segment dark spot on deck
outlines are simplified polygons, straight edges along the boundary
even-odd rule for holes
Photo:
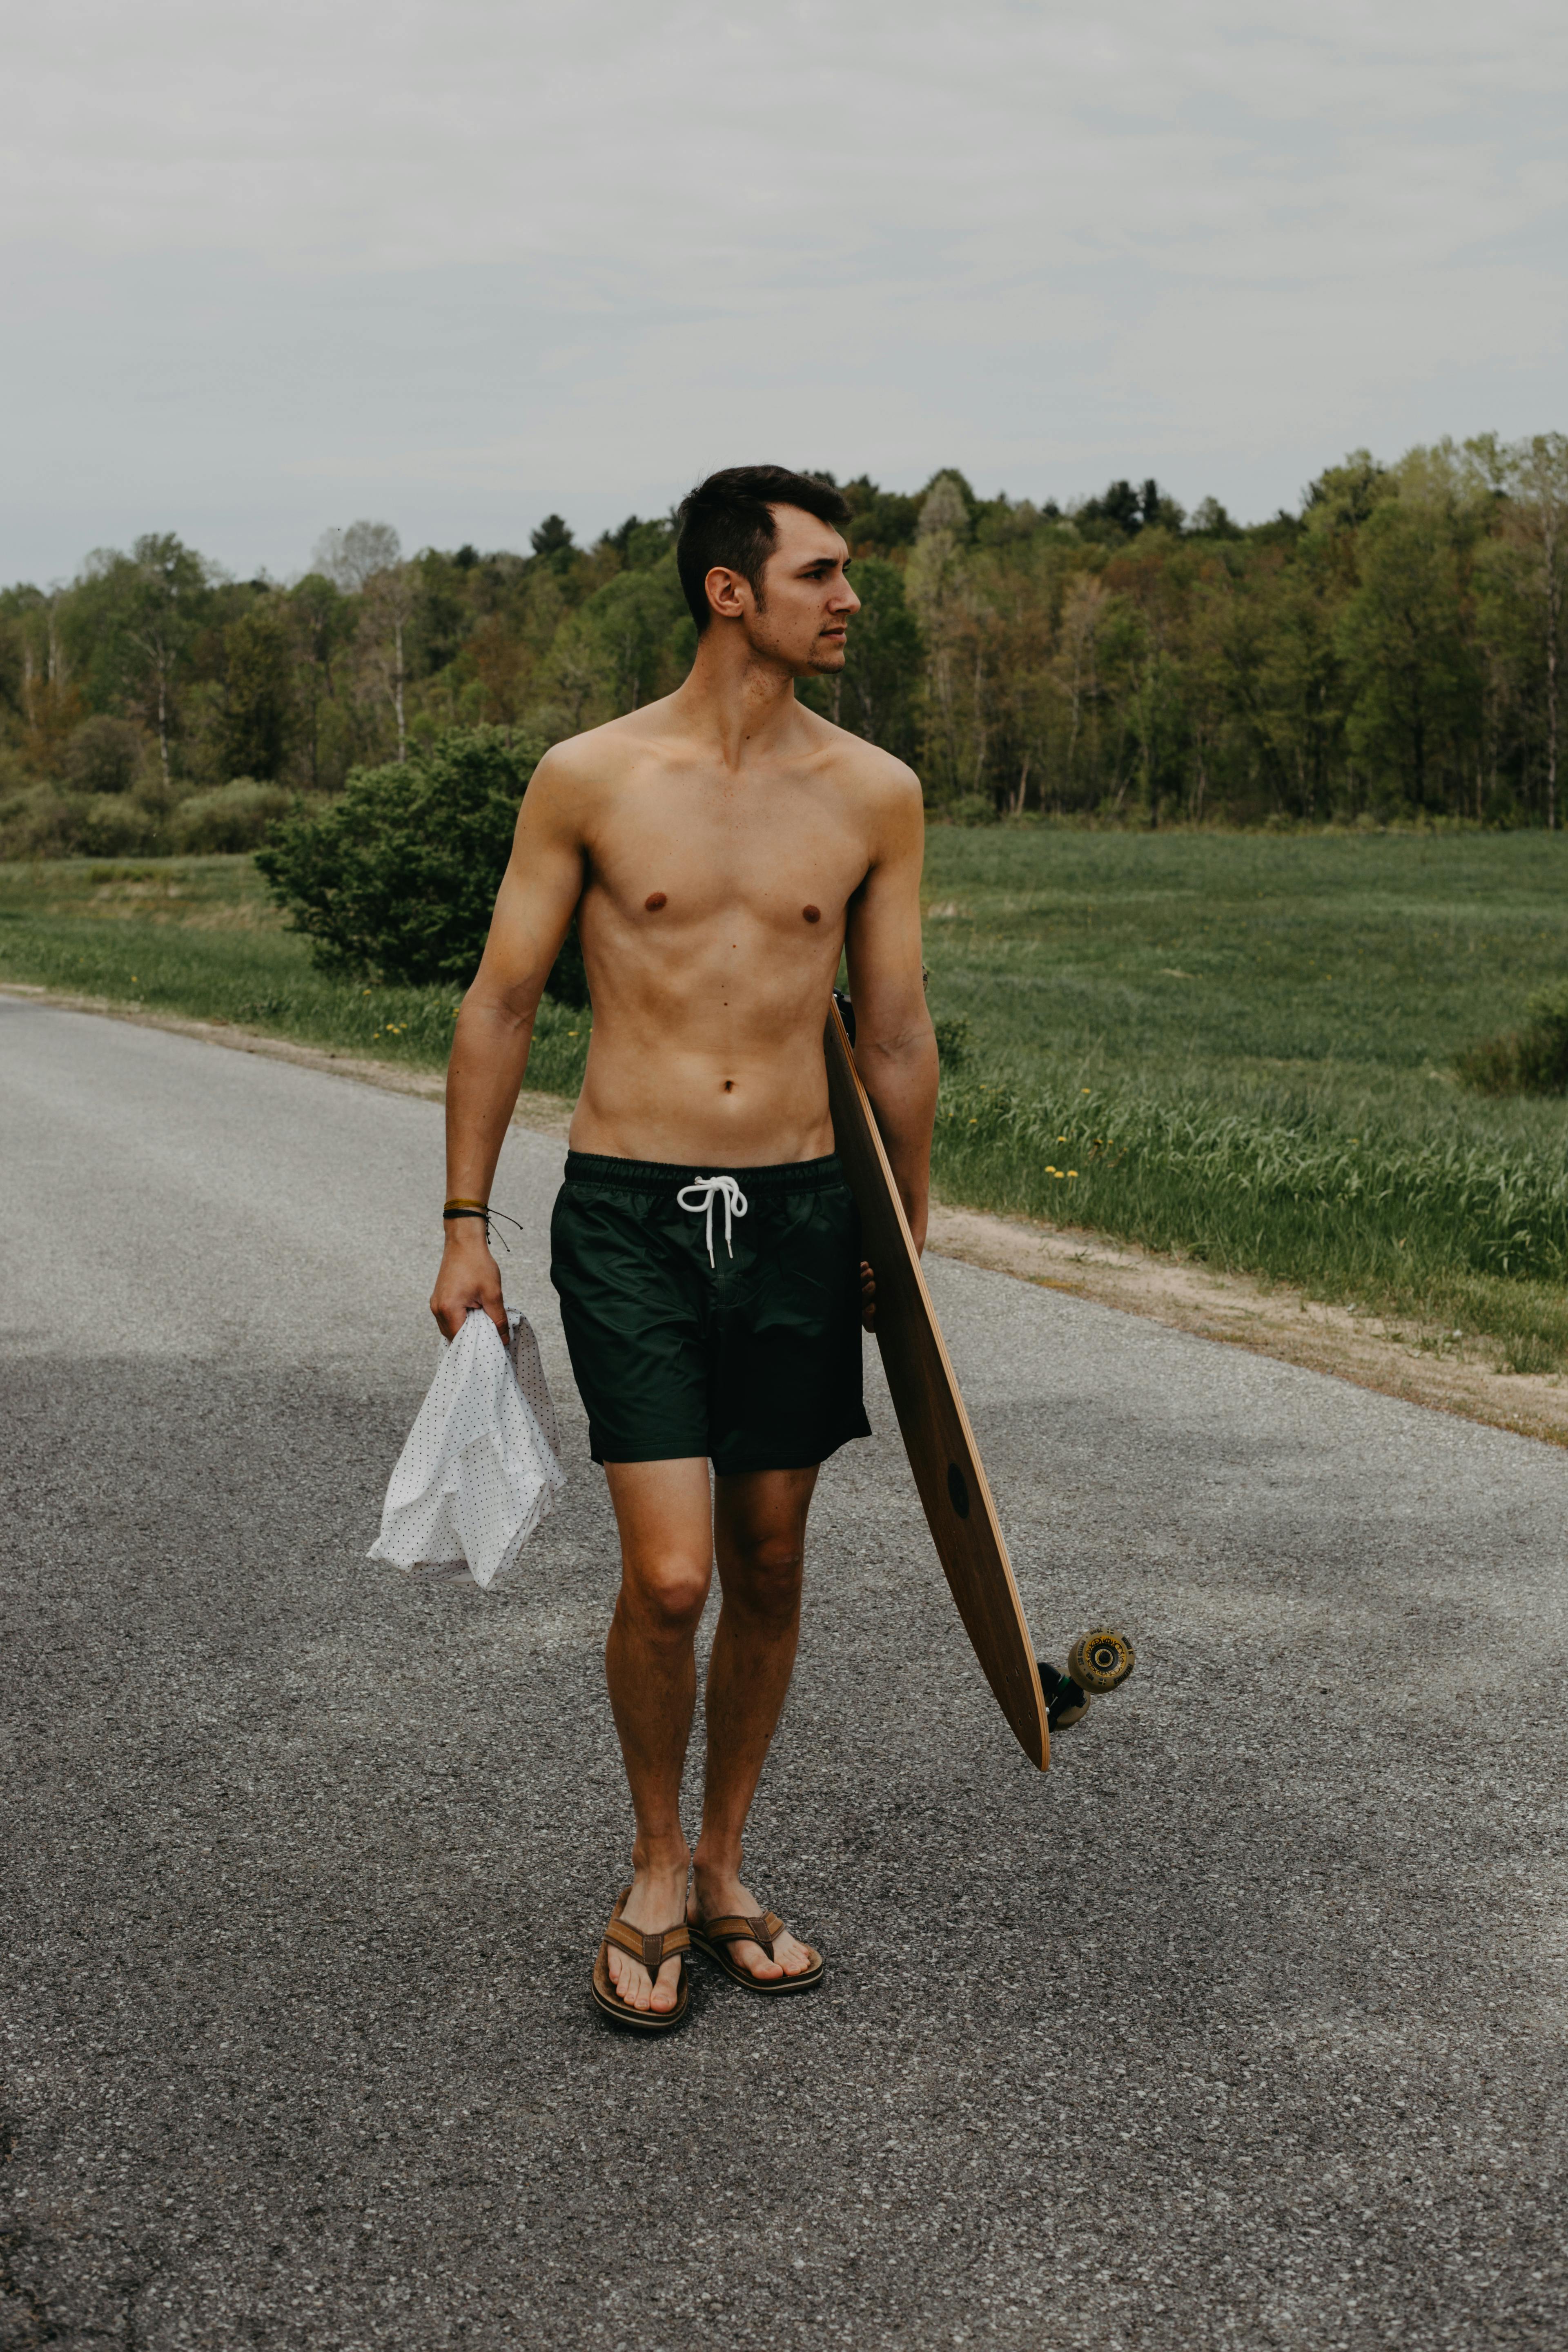
[[[667,894],[661,891],[655,891],[645,899],[645,909],[656,913],[667,905]]]
[[[816,923],[820,920],[820,909],[813,905],[807,905],[802,909],[804,918],[808,923]]]

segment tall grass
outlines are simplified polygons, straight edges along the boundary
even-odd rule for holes
[[[1568,1355],[1568,1167],[1558,1153],[1511,1150],[1436,1138],[1422,1142],[1372,1126],[1352,1139],[1314,1108],[1281,1097],[1239,1111],[1224,1100],[1191,1096],[1164,1102],[1143,1092],[1078,1087],[1071,1075],[1023,1088],[962,1076],[943,1082],[933,1154],[935,1178],[946,1196],[977,1206],[1080,1225],[1231,1268],[1292,1281],[1317,1294],[1495,1336],[1511,1370],[1555,1370]]]

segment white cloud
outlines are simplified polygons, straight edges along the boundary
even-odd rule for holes
[[[382,510],[411,539],[512,538],[551,503],[593,528],[629,504],[655,507],[706,464],[763,450],[914,481],[942,461],[1037,496],[1153,469],[1191,500],[1211,488],[1245,512],[1269,509],[1356,438],[1392,451],[1422,434],[1563,423],[1565,17],[1535,0],[1299,5],[1122,0],[1095,14],[1023,0],[862,0],[843,12],[819,0],[589,0],[550,10],[470,0],[320,5],[58,0],[8,36],[26,120],[0,163],[0,244],[27,369],[8,372],[9,446],[30,463],[8,492],[15,544],[57,572],[90,540],[170,521],[238,565],[298,562],[321,523]]]

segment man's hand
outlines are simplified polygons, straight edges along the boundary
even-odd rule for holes
[[[483,1220],[476,1218],[450,1223],[437,1278],[429,1304],[444,1338],[455,1339],[471,1307],[479,1307],[494,1322],[504,1342],[510,1337],[499,1267],[489,1246]]]
[[[862,1261],[860,1266],[861,1317],[863,1328],[868,1331],[874,1331],[876,1325],[876,1287],[874,1271],[868,1263]]]

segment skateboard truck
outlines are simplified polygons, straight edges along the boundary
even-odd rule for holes
[[[1089,1708],[1092,1696],[1113,1691],[1132,1673],[1136,1656],[1131,1642],[1120,1633],[1101,1629],[1081,1636],[1071,1647],[1065,1674],[1043,1660],[1037,1662],[1050,1732],[1065,1729],[1079,1720]]]

